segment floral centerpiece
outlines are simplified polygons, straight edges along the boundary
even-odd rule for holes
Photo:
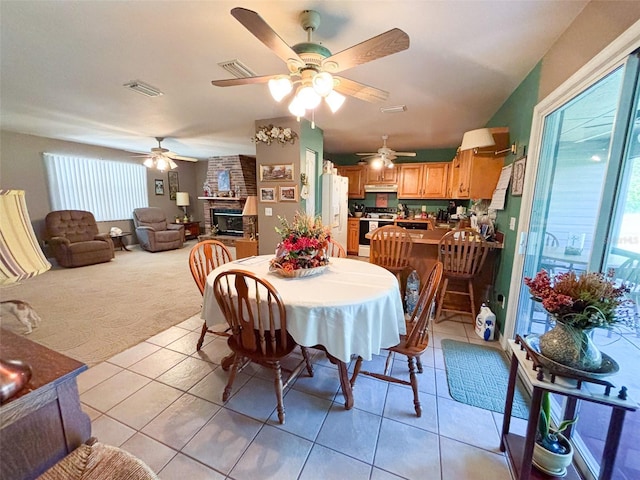
[[[593,343],[589,334],[594,327],[610,328],[620,321],[617,316],[618,308],[627,301],[623,298],[628,289],[624,285],[616,286],[612,272],[607,275],[594,272],[586,272],[579,275],[571,271],[551,277],[546,270],[541,270],[533,278],[525,277],[524,282],[528,286],[533,299],[540,302],[545,309],[556,321],[556,326],[540,337],[540,350],[543,355],[557,362],[579,370],[598,371],[602,362],[601,354]]]
[[[274,126],[272,123],[266,126],[260,126],[252,139],[253,142],[258,143],[265,143],[270,146],[274,141],[283,144],[288,144],[286,143],[294,144],[295,140],[298,136],[296,132],[292,131],[291,128],[286,128]]]
[[[327,248],[330,236],[329,228],[322,225],[321,218],[310,216],[297,212],[291,224],[285,218],[279,217],[281,227],[274,230],[281,236],[282,240],[277,246],[275,256],[271,261],[270,269],[284,276],[292,277],[297,276],[304,276],[316,273],[320,273],[329,262],[327,253]]]

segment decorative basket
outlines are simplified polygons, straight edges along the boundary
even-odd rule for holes
[[[286,278],[299,278],[311,276],[319,274],[323,272],[329,265],[325,265],[321,266],[312,268],[303,268],[295,270],[286,270],[276,263],[272,263],[269,270],[274,273]]]

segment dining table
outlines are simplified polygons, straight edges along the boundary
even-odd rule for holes
[[[202,318],[210,328],[226,322],[216,300],[213,289],[215,278],[222,272],[234,269],[249,271],[272,284],[284,301],[287,317],[287,330],[300,346],[323,349],[329,360],[337,367],[346,410],[353,407],[354,399],[346,365],[355,357],[359,356],[368,361],[382,349],[397,345],[401,335],[406,333],[403,306],[397,277],[385,269],[370,263],[353,259],[332,257],[329,264],[318,274],[293,278],[282,277],[279,273],[270,271],[270,262],[274,255],[262,255],[240,259],[220,265],[208,275],[203,296]]]

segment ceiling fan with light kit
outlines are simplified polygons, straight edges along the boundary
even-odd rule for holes
[[[146,157],[146,160],[142,163],[148,168],[155,168],[160,171],[172,170],[178,167],[174,160],[177,160],[193,162],[198,162],[197,158],[181,156],[162,147],[161,143],[166,138],[162,137],[154,137],[158,143],[158,146],[151,149],[150,153],[141,155],[135,155],[135,157]]]
[[[404,31],[395,28],[337,53],[333,54],[323,45],[312,41],[312,34],[320,24],[320,14],[312,10],[305,10],[300,15],[301,26],[307,33],[307,41],[290,46],[254,11],[238,7],[231,10],[231,14],[250,32],[287,64],[289,73],[218,80],[211,81],[214,86],[224,87],[249,84],[268,83],[269,89],[274,99],[279,102],[289,95],[296,85],[295,93],[289,106],[289,111],[297,117],[303,117],[307,111],[312,111],[319,106],[323,98],[334,114],[345,102],[345,96],[351,96],[368,102],[385,101],[388,97],[388,92],[334,74],[356,66],[405,50],[409,47],[409,37]]]
[[[395,151],[387,146],[388,135],[382,135],[383,145],[377,152],[359,153],[355,154],[364,158],[358,163],[364,163],[369,162],[369,164],[372,168],[377,170],[383,168],[393,168],[394,166],[393,160],[394,160],[398,157],[416,157],[416,152],[401,152]]]

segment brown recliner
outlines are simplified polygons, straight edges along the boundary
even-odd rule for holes
[[[76,267],[111,261],[114,256],[114,244],[108,233],[99,233],[95,218],[91,212],[78,210],[61,210],[51,212],[46,216],[45,221],[47,233],[47,241],[58,264],[64,267]]]
[[[139,243],[142,248],[151,252],[155,252],[181,248],[184,241],[184,225],[171,224],[167,222],[165,213],[159,207],[134,208],[133,218],[137,236]]]

